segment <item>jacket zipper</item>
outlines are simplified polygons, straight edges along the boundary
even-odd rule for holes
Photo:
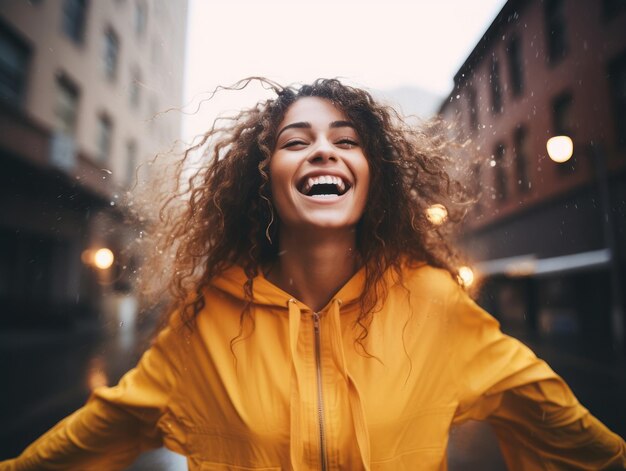
[[[313,312],[314,337],[315,339],[315,349],[317,373],[318,401],[318,414],[319,424],[320,448],[321,470],[326,471],[327,469],[326,456],[326,450],[323,405],[322,385],[321,364],[321,347],[319,322],[320,316],[318,312]]]

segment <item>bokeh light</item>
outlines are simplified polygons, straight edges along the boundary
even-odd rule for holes
[[[96,267],[100,269],[108,269],[113,264],[114,258],[114,254],[110,249],[106,248],[101,248],[96,251],[94,255],[94,260],[93,262]]]
[[[549,139],[546,144],[548,154],[550,159],[558,163],[563,163],[569,160],[573,153],[573,144],[572,140],[569,136],[561,135],[559,136],[555,136]]]
[[[474,274],[472,269],[466,266],[463,266],[459,268],[459,277],[461,280],[462,284],[466,287],[468,287],[472,285],[474,281]]]
[[[447,209],[441,204],[434,204],[427,208],[426,212],[427,218],[432,224],[436,225],[440,225],[444,223],[447,218],[448,214]]]

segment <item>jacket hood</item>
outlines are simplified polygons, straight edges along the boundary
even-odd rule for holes
[[[286,308],[290,301],[296,303],[300,309],[309,309],[306,305],[278,287],[266,279],[262,272],[253,279],[253,304],[258,305],[282,307]],[[238,266],[234,266],[229,268],[210,282],[212,286],[238,299],[245,300],[244,284],[248,280],[242,267]],[[346,305],[357,302],[365,284],[365,267],[361,267],[332,298],[329,304],[333,301],[338,300],[341,304]]]

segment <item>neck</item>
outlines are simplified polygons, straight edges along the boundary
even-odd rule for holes
[[[280,232],[279,260],[267,275],[267,279],[282,289],[297,298],[315,311],[319,311],[331,300],[333,296],[354,274],[358,268],[358,257],[356,251],[356,234],[354,229],[349,229],[321,231],[297,231],[286,229]]]

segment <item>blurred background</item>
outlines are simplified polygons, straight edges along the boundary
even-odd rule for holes
[[[214,88],[250,76],[265,76],[284,84],[335,76],[366,89],[403,112],[426,118],[439,114],[449,123],[451,136],[464,144],[454,157],[480,197],[470,210],[459,242],[469,256],[462,278],[475,290],[479,303],[500,320],[505,331],[523,340],[551,364],[593,414],[622,436],[626,436],[626,379],[624,326],[626,211],[626,3],[622,0],[501,0],[420,2],[357,0],[305,2],[239,0],[226,3],[197,0],[0,0],[0,382],[0,459],[12,457],[52,425],[84,403],[93,387],[113,383],[138,360],[153,330],[158,312],[138,312],[137,277],[146,256],[142,243],[153,216],[138,202],[156,178],[155,156],[180,153],[219,116],[268,96],[260,86],[210,96]],[[452,431],[449,455],[450,469],[505,469],[488,425],[470,423]],[[161,449],[141,457],[132,470],[186,469],[184,459]],[[429,215],[433,224],[446,224],[446,208],[434,204]]]

